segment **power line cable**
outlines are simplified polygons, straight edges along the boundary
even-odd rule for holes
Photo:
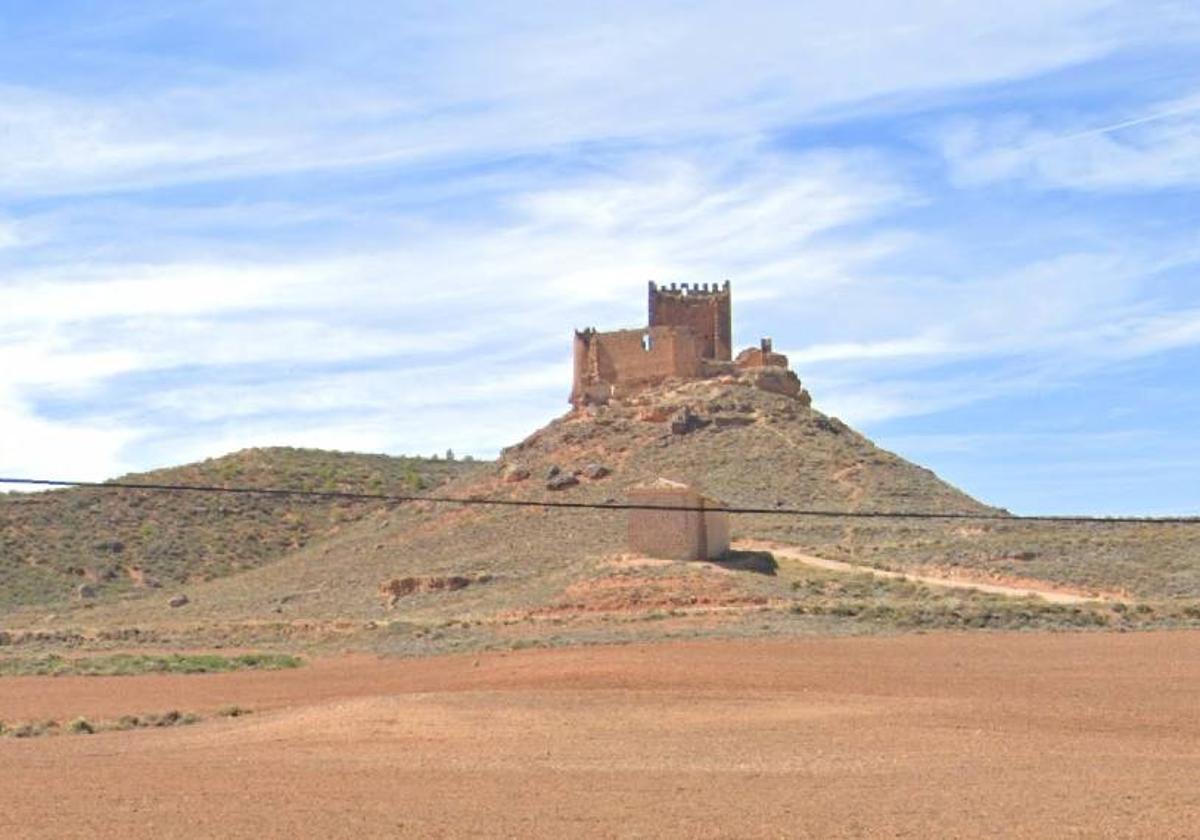
[[[397,503],[416,502],[506,507],[528,507],[619,511],[638,510],[723,512],[731,514],[776,515],[816,518],[992,521],[1007,522],[1046,522],[1091,524],[1200,524],[1200,516],[1163,516],[1015,515],[1004,513],[873,511],[848,511],[779,507],[739,507],[726,505],[698,508],[691,506],[620,502],[602,503],[556,500],[491,499],[487,498],[307,490],[279,488],[229,487],[213,485],[190,485],[115,481],[101,482],[0,477],[0,484],[53,487],[75,487],[114,490],[214,493]]]

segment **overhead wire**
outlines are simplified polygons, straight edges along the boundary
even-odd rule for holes
[[[501,499],[476,496],[459,497],[430,494],[402,494],[272,488],[117,481],[97,482],[71,480],[0,477],[0,485],[8,485],[164,492],[216,493],[333,500],[394,503],[423,502],[437,504],[617,511],[639,510],[709,512],[752,515],[773,515],[818,518],[865,519],[994,521],[1007,523],[1030,522],[1090,524],[1146,524],[1151,525],[1200,524],[1200,516],[1108,516],[1086,515],[1016,515],[1005,512],[836,510],[830,509],[787,507],[781,505],[756,507],[719,504],[711,506],[678,505],[635,502],[591,502],[556,499]]]

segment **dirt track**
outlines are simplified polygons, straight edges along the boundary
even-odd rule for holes
[[[775,555],[792,559],[812,567],[844,573],[865,574],[896,580],[906,580],[934,587],[954,589],[972,589],[982,592],[1012,597],[1037,597],[1054,604],[1083,604],[1101,601],[1113,601],[1121,599],[1110,595],[1105,596],[1083,595],[1054,588],[1047,584],[1030,581],[1020,585],[984,581],[960,577],[951,577],[909,572],[897,572],[813,556],[780,543],[756,540],[743,540],[734,543],[734,548],[747,551],[768,551]]]
[[[0,837],[125,837],[626,836],[772,837],[1089,836],[1195,837],[1200,817],[1200,633],[1132,635],[938,635],[876,638],[684,643],[658,646],[553,650],[412,661],[384,661],[355,657],[322,661],[300,671],[191,677],[0,679],[0,718],[110,716],[172,708],[204,712],[232,702],[260,710],[253,716],[177,729],[0,741]]]

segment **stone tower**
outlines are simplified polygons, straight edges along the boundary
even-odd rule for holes
[[[724,361],[732,360],[731,303],[730,283],[726,281],[722,284],[682,284],[678,289],[675,284],[661,288],[653,282],[649,282],[649,327],[689,327],[699,340],[702,358]]]

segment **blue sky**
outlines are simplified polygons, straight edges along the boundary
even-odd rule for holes
[[[1033,2],[551,3],[67,2],[0,2],[0,474],[96,478],[272,443],[406,454],[453,450],[488,457],[566,409],[571,329],[642,324],[646,281],[733,282],[736,344],[771,335],[825,410],[986,500],[1022,512],[1200,512],[1200,394],[1200,6],[1192,2]]]

